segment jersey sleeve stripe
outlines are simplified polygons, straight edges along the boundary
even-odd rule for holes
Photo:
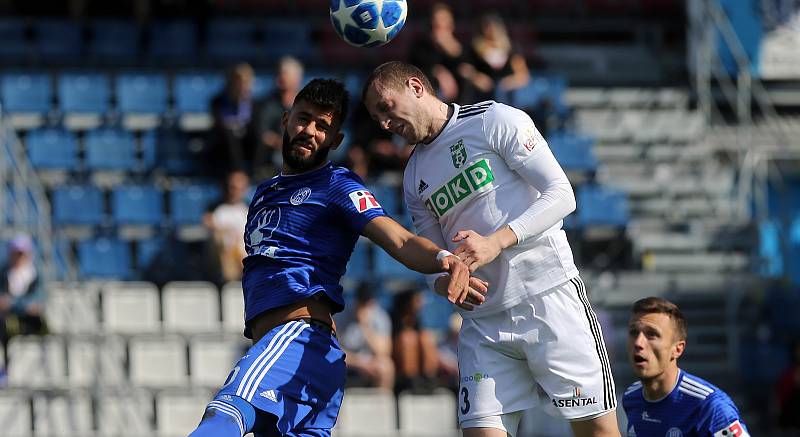
[[[697,389],[699,391],[704,392],[708,392],[705,394],[711,394],[714,390],[714,389],[686,376],[685,375],[682,381],[682,382],[690,385]]]
[[[691,387],[684,384],[681,384],[679,388],[680,391],[682,392],[698,398],[701,399],[705,399],[708,395],[704,393],[696,391],[696,390]]]

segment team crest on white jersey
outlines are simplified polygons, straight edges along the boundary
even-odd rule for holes
[[[353,204],[360,214],[368,210],[373,209],[381,208],[381,206],[370,192],[365,190],[360,190],[349,193],[349,196]]]
[[[459,139],[459,141],[449,147],[453,164],[456,169],[460,168],[466,163],[467,159],[467,155],[465,147],[463,143],[463,139]]]
[[[302,204],[306,200],[307,200],[311,193],[311,188],[305,187],[298,190],[291,196],[290,201],[291,204],[296,206]]]

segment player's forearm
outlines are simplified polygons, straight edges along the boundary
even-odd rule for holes
[[[437,246],[427,239],[417,236],[411,235],[398,249],[396,258],[407,267],[420,273],[431,274],[441,272],[440,262],[435,258],[442,249]]]

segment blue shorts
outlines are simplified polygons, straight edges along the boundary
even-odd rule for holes
[[[345,356],[333,332],[328,328],[297,319],[278,326],[267,333],[239,360],[215,398],[223,401],[233,396],[244,399],[258,410],[274,415],[277,419],[276,430],[253,430],[258,435],[302,435],[302,429],[329,430],[334,426],[342,401],[346,373]]]

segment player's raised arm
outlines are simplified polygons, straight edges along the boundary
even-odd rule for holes
[[[446,251],[441,249],[428,239],[415,235],[389,217],[383,216],[371,220],[363,229],[362,234],[383,248],[386,252],[409,268],[422,273],[433,273],[448,272],[450,281],[447,283],[446,296],[451,302],[469,310],[472,306],[481,304],[484,300],[484,295],[487,290],[486,283],[476,278],[470,278],[468,267],[457,257]]]

